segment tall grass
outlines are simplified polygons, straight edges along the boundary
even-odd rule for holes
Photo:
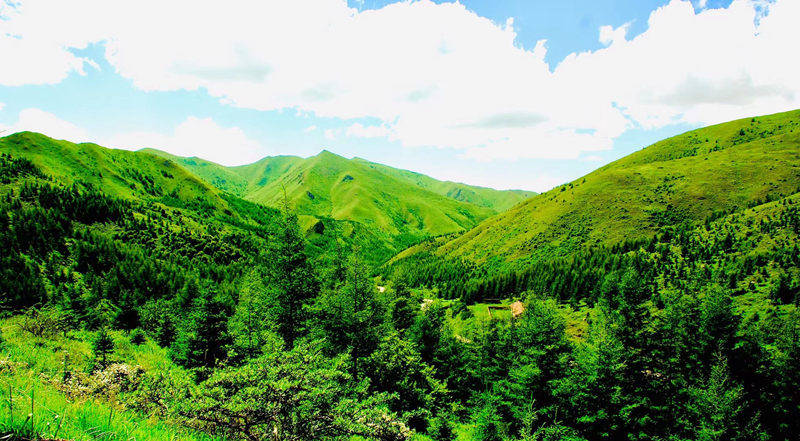
[[[113,399],[94,397],[73,398],[55,386],[54,379],[60,378],[67,371],[86,371],[91,364],[92,354],[88,342],[94,334],[87,332],[72,332],[67,336],[36,337],[20,329],[21,316],[0,321],[6,344],[0,350],[0,440],[66,439],[74,441],[93,440],[130,440],[212,441],[221,439],[185,428],[177,422],[144,415],[124,408]],[[140,346],[132,346],[123,334],[115,333],[116,358],[165,371],[171,368],[164,352],[150,343]]]
[[[135,440],[210,441],[220,439],[192,431],[177,425],[154,418],[149,418],[138,414],[117,409],[110,403],[90,399],[84,400],[73,400],[54,387],[42,381],[35,373],[27,371],[13,374],[0,374],[0,388],[2,392],[2,409],[0,409],[0,433],[4,436],[11,435],[11,439],[67,439],[76,441],[103,440]]]

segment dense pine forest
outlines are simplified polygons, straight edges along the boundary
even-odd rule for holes
[[[362,161],[322,155],[306,162],[291,158],[292,173],[275,175],[276,165],[235,169],[152,151],[124,152],[22,132],[0,139],[0,392],[0,436],[5,439],[270,440],[670,440],[796,440],[800,429],[800,111],[703,128],[656,144],[582,178],[539,195],[462,186]],[[379,215],[349,202],[353,182]],[[388,176],[400,183],[402,196],[370,186]]]

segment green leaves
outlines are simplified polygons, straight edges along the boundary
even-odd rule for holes
[[[351,390],[347,387],[351,379],[345,368],[345,357],[328,358],[323,355],[318,343],[299,343],[292,350],[271,352],[241,367],[225,369],[217,372],[201,384],[196,396],[181,411],[196,426],[233,439],[328,440],[348,439],[356,435],[388,440],[403,439],[408,436],[408,431],[385,406],[385,396],[364,396],[363,385]]]

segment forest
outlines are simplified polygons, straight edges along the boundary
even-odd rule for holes
[[[387,239],[407,246],[408,235],[378,236],[354,223],[319,217],[309,228],[289,198],[272,208],[223,191],[219,198],[158,184],[177,179],[176,163],[145,153],[147,160],[164,167],[153,173],[118,173],[123,192],[43,166],[16,151],[0,155],[0,385],[4,404],[0,410],[0,433],[5,439],[358,440],[670,440],[795,440],[800,432],[800,249],[800,181],[785,182],[787,190],[694,217],[655,219],[652,235],[571,248],[517,264],[491,263],[425,250],[386,260]],[[458,239],[463,231],[425,236],[421,244]]]

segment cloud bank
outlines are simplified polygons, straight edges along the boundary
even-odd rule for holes
[[[25,0],[0,6],[0,53],[5,65],[0,71],[0,85],[55,84],[71,73],[82,74],[91,61],[75,56],[72,50],[99,42],[106,44],[105,57],[118,73],[143,90],[204,90],[228,105],[261,110],[289,109],[342,119],[377,118],[383,124],[367,127],[353,123],[346,132],[349,136],[390,138],[407,146],[455,147],[471,158],[573,158],[610,148],[617,137],[633,127],[651,129],[677,123],[710,124],[746,116],[800,107],[800,61],[793,55],[800,40],[800,3],[796,0],[735,0],[728,8],[696,10],[689,1],[675,0],[651,13],[645,33],[628,39],[628,25],[598,28],[598,39],[605,47],[596,51],[571,54],[555,67],[545,63],[546,40],[527,50],[517,44],[513,20],[498,24],[475,14],[459,3],[435,4],[427,0],[396,3],[377,10],[357,11],[341,0],[196,2],[140,0],[135,2]]]

